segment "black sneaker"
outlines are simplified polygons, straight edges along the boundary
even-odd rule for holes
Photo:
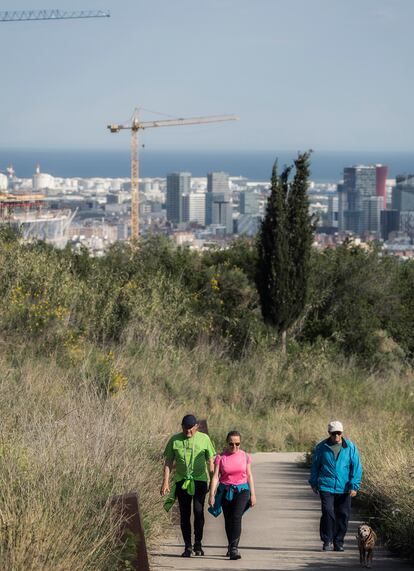
[[[338,544],[334,544],[334,551],[339,552],[344,552],[344,548],[343,546]]]
[[[237,560],[241,559],[241,555],[238,550],[239,549],[232,549],[230,552],[229,556],[230,560]]]
[[[197,556],[204,556],[204,551],[203,551],[201,543],[195,543],[193,548],[194,550],[194,555]]]
[[[185,557],[187,558],[191,557],[192,553],[192,548],[190,547],[185,547],[185,549],[183,553],[182,552],[181,557]]]
[[[324,551],[333,551],[334,549],[333,544],[329,542],[325,543],[324,542],[322,549]]]

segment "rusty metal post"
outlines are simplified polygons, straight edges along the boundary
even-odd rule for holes
[[[200,432],[202,432],[208,435],[209,433],[208,428],[208,424],[206,419],[205,419],[198,421],[199,427]]]
[[[112,507],[117,514],[121,519],[120,539],[124,542],[129,534],[133,535],[137,546],[135,558],[132,563],[134,571],[150,571],[147,549],[142,519],[139,507],[138,495],[135,491],[127,494],[112,497],[110,501]]]

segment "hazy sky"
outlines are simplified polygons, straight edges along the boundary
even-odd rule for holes
[[[110,9],[110,19],[12,23],[0,23],[0,148],[128,148],[128,134],[110,135],[106,128],[107,123],[127,120],[136,105],[179,117],[233,113],[242,117],[238,123],[153,130],[144,133],[144,143],[160,149],[302,149],[311,147],[317,150],[414,150],[413,128],[414,116],[414,79],[412,61],[414,50],[414,0],[47,0],[1,0],[0,10],[19,8]]]

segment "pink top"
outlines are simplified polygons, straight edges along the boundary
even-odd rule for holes
[[[216,455],[215,464],[219,466],[219,482],[228,485],[238,485],[247,483],[247,464],[251,464],[251,456],[242,450],[241,450],[233,454],[225,451],[220,455]]]

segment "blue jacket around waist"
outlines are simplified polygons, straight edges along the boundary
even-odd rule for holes
[[[354,443],[347,439],[343,438],[342,443],[342,447],[336,460],[334,453],[328,443],[331,440],[328,438],[319,443],[315,448],[312,460],[311,472],[309,483],[311,486],[319,490],[339,494],[346,493],[352,490],[359,490],[362,476],[362,468],[357,448]]]
[[[232,501],[235,493],[239,493],[244,490],[248,490],[250,493],[250,487],[248,483],[236,485],[228,485],[221,483],[218,486],[216,493],[214,506],[208,508],[208,512],[212,514],[214,517],[218,517],[222,511],[222,502],[224,496],[228,501]],[[249,503],[247,503],[244,512],[249,509]]]

